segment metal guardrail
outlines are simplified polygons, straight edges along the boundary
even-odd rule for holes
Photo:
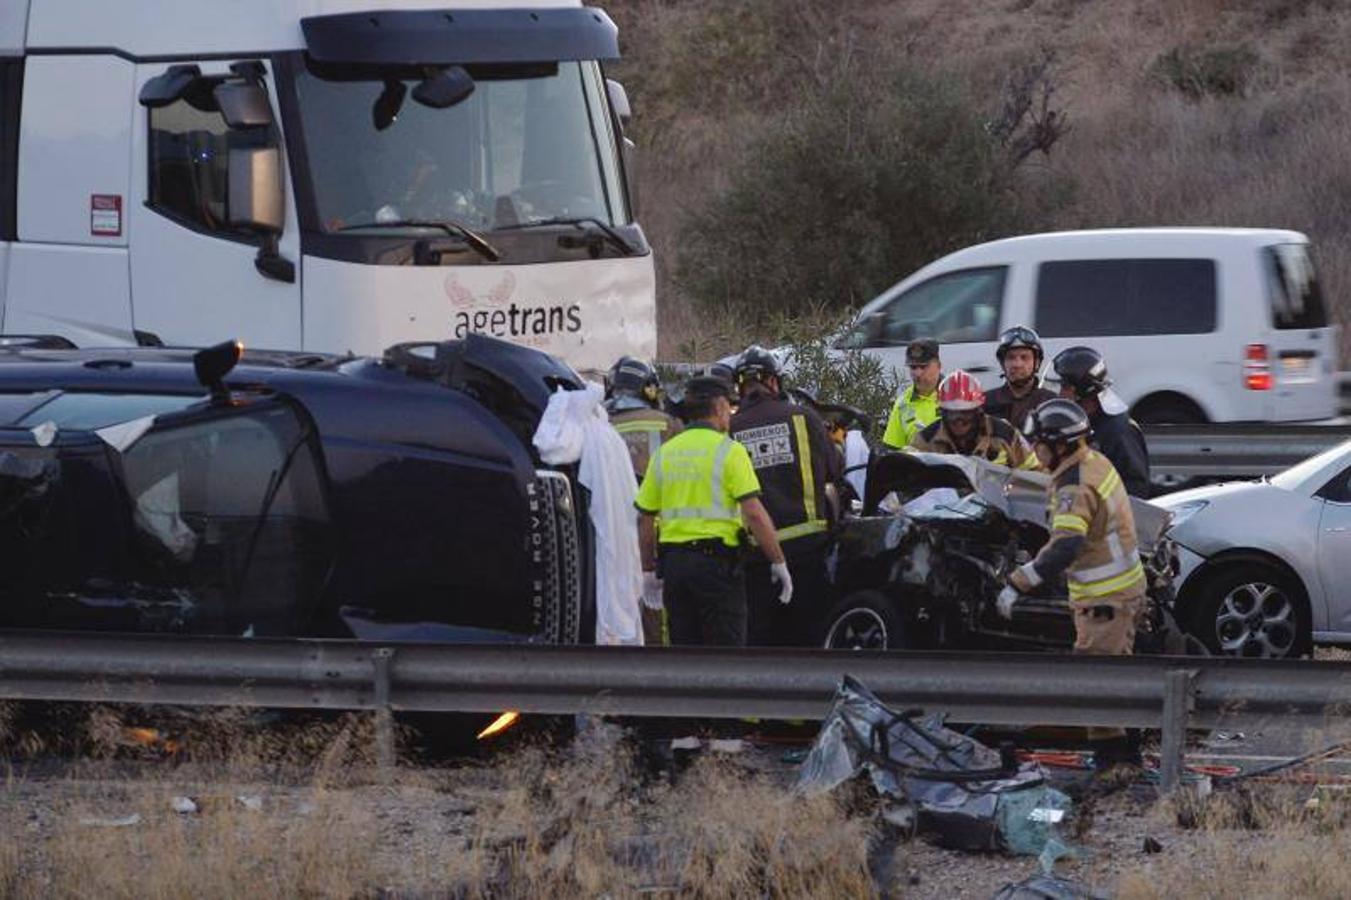
[[[1151,473],[1155,476],[1196,477],[1253,477],[1275,474],[1304,459],[1351,439],[1351,424],[1263,423],[1221,423],[1197,425],[1150,425],[1144,427],[1150,458]]]
[[[1163,657],[1090,657],[1036,653],[886,653],[783,649],[557,647],[533,645],[380,644],[346,641],[17,633],[0,634],[0,699],[372,710],[387,718],[390,711],[491,712],[513,709],[529,713],[718,718],[821,718],[843,674],[855,676],[892,706],[945,711],[953,721],[1000,725],[1092,725],[1162,729],[1165,785],[1176,785],[1187,727],[1251,728],[1279,717],[1282,727],[1321,730],[1351,705],[1351,663]],[[392,739],[385,728],[381,756],[392,759]]]

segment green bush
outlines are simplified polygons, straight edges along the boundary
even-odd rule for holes
[[[895,371],[878,360],[859,351],[832,351],[827,335],[795,342],[788,386],[798,386],[808,388],[819,401],[853,406],[868,415],[872,427],[867,437],[879,440],[885,427],[887,415],[899,389],[899,384]]]
[[[749,137],[744,153],[732,163],[727,188],[684,218],[675,275],[680,288],[705,307],[743,322],[759,322],[772,314],[794,314],[823,307],[837,310],[857,306],[914,269],[952,250],[1017,230],[1026,207],[1005,136],[997,135],[973,98],[953,79],[927,75],[875,53],[848,52],[835,70],[805,82],[780,104],[780,111]]]
[[[1151,66],[1151,75],[1156,81],[1193,99],[1209,97],[1246,96],[1254,86],[1259,73],[1261,61],[1257,53],[1248,46],[1199,48],[1180,46],[1161,54]]]

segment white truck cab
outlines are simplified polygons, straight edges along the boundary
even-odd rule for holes
[[[617,29],[604,13],[571,0],[268,0],[9,0],[0,4],[0,333],[57,334],[80,344],[206,344],[231,336],[258,347],[377,353],[393,343],[488,334],[553,352],[579,368],[606,368],[619,354],[655,354],[655,278],[651,250],[633,214],[626,170],[630,145],[622,134],[629,107],[621,86],[604,78],[603,63],[618,58]]]
[[[1001,331],[1019,323],[1037,329],[1045,345],[1047,363],[1066,346],[1089,345],[1103,353],[1116,388],[1141,423],[1314,420],[1337,416],[1336,339],[1304,234],[1286,230],[1223,228],[1123,228],[1025,235],[968,247],[930,263],[897,283],[864,306],[837,346],[865,351],[904,375],[904,349],[912,339],[936,338],[945,372],[961,368],[976,375],[987,390],[1002,382],[995,353]]]

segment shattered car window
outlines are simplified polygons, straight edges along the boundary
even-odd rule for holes
[[[174,616],[164,627],[192,632],[250,634],[282,633],[319,590],[332,559],[327,513],[309,433],[288,407],[281,406],[172,425],[147,432],[123,457],[125,484],[132,505],[133,543],[141,570],[141,582],[151,589],[174,591]]]
[[[61,430],[94,430],[144,417],[180,411],[207,399],[201,395],[114,394],[67,392],[54,395],[52,399],[25,414],[17,423],[22,426],[34,426],[53,421]]]

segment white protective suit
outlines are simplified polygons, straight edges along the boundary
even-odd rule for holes
[[[590,492],[590,518],[596,534],[595,560],[597,621],[595,639],[596,645],[641,645],[643,641],[639,601],[643,586],[635,507],[637,487],[627,446],[611,425],[602,404],[604,396],[601,386],[589,383],[582,391],[558,390],[551,398],[533,439],[543,461],[551,465],[566,465],[580,461],[578,479]]]
[[[857,430],[851,430],[846,433],[844,446],[846,479],[860,500],[865,497],[867,471],[866,467],[870,459],[871,451],[862,433]]]

